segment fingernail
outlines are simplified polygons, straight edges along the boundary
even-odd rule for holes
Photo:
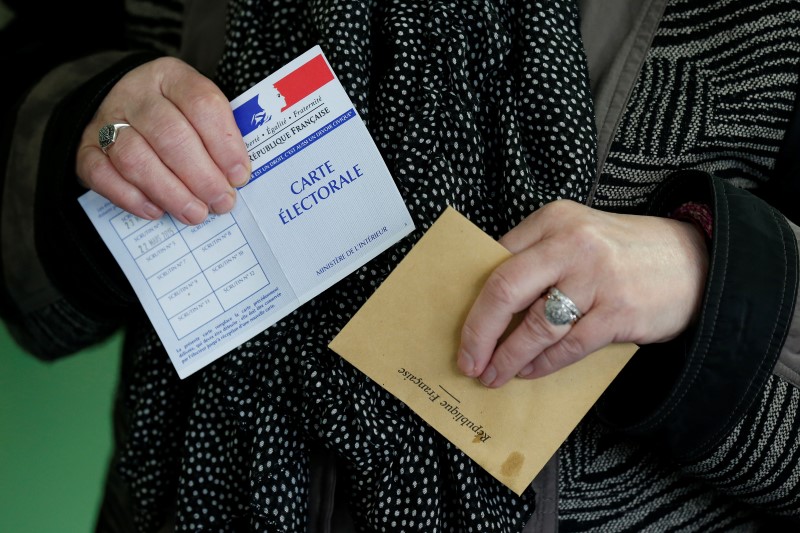
[[[210,209],[213,213],[220,214],[229,212],[234,206],[235,198],[232,192],[230,193],[224,193],[220,195],[209,204]]]
[[[232,168],[228,173],[228,177],[229,181],[232,185],[236,187],[240,187],[244,185],[249,181],[250,177],[250,170],[246,167],[239,163]]]
[[[162,210],[150,202],[145,202],[142,209],[147,218],[154,220],[160,218],[164,214],[163,210]]]
[[[497,376],[497,372],[494,366],[490,365],[484,370],[483,374],[479,378],[482,384],[488,387],[492,385],[495,380]]]
[[[534,368],[534,366],[533,362],[531,362],[521,369],[517,375],[518,377],[522,378],[526,378],[530,376],[533,372]]]
[[[462,350],[461,349],[458,356],[457,363],[459,368],[465,375],[470,377],[474,377],[474,371],[475,367],[473,358],[469,354]]]
[[[181,215],[187,224],[194,225],[204,221],[208,213],[206,206],[197,200],[193,200],[185,207],[181,213]]]

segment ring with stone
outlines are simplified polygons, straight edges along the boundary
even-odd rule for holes
[[[102,151],[107,154],[108,149],[116,142],[119,131],[130,126],[130,124],[119,122],[121,123],[110,123],[101,127],[98,134],[99,144]]]
[[[573,301],[563,293],[555,287],[551,287],[547,293],[545,304],[545,317],[552,325],[560,325],[573,324],[583,316],[580,311]]]

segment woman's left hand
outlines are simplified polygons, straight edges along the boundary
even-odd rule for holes
[[[536,378],[552,373],[611,343],[628,342],[643,344],[662,342],[676,337],[695,320],[701,306],[708,267],[708,254],[703,234],[693,224],[665,218],[607,213],[570,201],[562,200],[545,205],[501,238],[500,243],[514,254],[492,272],[473,305],[463,326],[458,361],[460,371],[490,387],[500,387],[513,377]],[[583,315],[574,324],[554,325],[545,318],[545,291],[554,286],[573,301]],[[525,311],[520,323],[501,341],[513,315]]]

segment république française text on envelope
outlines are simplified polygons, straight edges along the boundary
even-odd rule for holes
[[[521,494],[635,352],[637,346],[629,344],[611,345],[547,377],[534,380],[515,379],[498,389],[490,389],[460,373],[455,363],[461,327],[472,304],[490,272],[511,254],[452,208],[448,208],[330,344],[332,349],[410,407],[420,416],[496,478],[516,493]]]

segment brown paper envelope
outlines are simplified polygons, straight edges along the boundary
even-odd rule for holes
[[[498,389],[490,389],[460,373],[455,363],[461,327],[472,304],[491,271],[512,254],[453,209],[447,209],[329,345],[332,349],[411,408],[428,423],[501,482],[518,494],[522,493],[634,353],[637,346],[629,344],[611,345],[547,377],[534,380],[515,379]]]

